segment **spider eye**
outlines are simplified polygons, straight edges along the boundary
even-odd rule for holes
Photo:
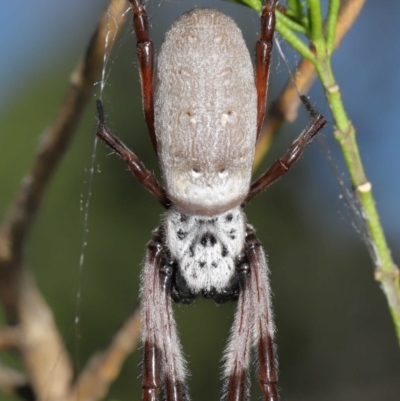
[[[228,174],[228,170],[225,168],[221,168],[218,173],[221,178],[223,178],[227,176]]]
[[[194,167],[192,169],[192,177],[196,178],[200,176],[201,174],[200,170],[198,169],[200,168]]]
[[[197,119],[195,113],[190,109],[184,109],[186,110],[182,110],[179,115],[178,120],[180,124],[186,127],[196,125],[197,123]]]
[[[227,111],[221,115],[221,122],[223,126],[226,126],[227,124],[232,125],[237,124],[238,120],[239,120],[238,116],[236,112],[232,110],[229,110]]]

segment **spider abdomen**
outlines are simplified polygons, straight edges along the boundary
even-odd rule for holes
[[[184,280],[185,286],[191,294],[198,295],[206,293],[213,293],[220,294],[230,290],[236,281],[236,269],[237,258],[243,249],[245,237],[245,216],[239,207],[225,213],[209,217],[209,216],[192,215],[186,214],[175,208],[167,212],[167,217],[164,224],[166,245],[172,257],[177,263],[177,275],[180,280]]]
[[[214,9],[196,9],[183,15],[175,22],[167,33],[159,54],[156,79],[155,106],[155,125],[159,155],[165,187],[170,198],[179,208],[189,213],[209,216],[222,213],[238,205],[245,197],[249,188],[256,136],[257,116],[257,99],[252,62],[240,30],[232,19]]]

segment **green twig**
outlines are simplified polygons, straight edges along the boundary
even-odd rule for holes
[[[348,169],[352,184],[357,196],[373,247],[375,251],[374,260],[376,271],[375,277],[381,284],[391,313],[398,338],[400,343],[400,290],[399,271],[392,258],[378,215],[372,193],[372,187],[365,174],[356,139],[355,130],[348,117],[341,98],[339,87],[336,82],[331,65],[331,55],[334,50],[340,0],[330,0],[324,35],[322,20],[320,0],[307,0],[308,8],[309,22],[305,23],[299,5],[302,5],[297,0],[289,1],[290,12],[284,16],[277,10],[276,15],[276,29],[285,39],[289,44],[305,58],[312,62],[317,72],[319,78],[324,88],[326,97],[331,110],[335,126],[334,134],[340,146]],[[309,47],[300,39],[294,31],[300,32],[307,35],[310,42]],[[255,9],[259,10],[260,1]]]
[[[279,33],[283,36],[285,40],[289,43],[305,58],[311,61],[316,62],[315,56],[313,53],[305,43],[291,30],[290,26],[286,25],[286,20],[282,16],[282,14],[278,11],[276,11],[276,28]]]
[[[287,2],[288,8],[288,12],[298,20],[301,20],[303,16],[303,6],[300,0],[288,0]]]
[[[276,13],[277,22],[278,21],[284,25],[288,28],[298,32],[305,35],[307,34],[307,28],[302,24],[290,18],[282,13],[278,11]]]
[[[320,2],[319,0],[308,0],[309,13],[310,21],[310,40],[315,43],[322,39],[322,16]]]
[[[340,5],[340,0],[330,0],[329,5],[328,15],[326,25],[326,44],[329,56],[331,55],[334,49],[336,29],[339,11]]]
[[[392,259],[378,215],[372,193],[372,187],[365,174],[355,135],[355,130],[348,117],[331,66],[331,55],[335,40],[335,34],[339,4],[339,0],[332,0],[329,6],[326,29],[326,37],[318,36],[323,33],[319,30],[320,22],[320,7],[317,0],[309,0],[311,27],[309,39],[317,54],[312,58],[307,57],[315,66],[320,80],[324,88],[326,97],[335,123],[335,130],[334,134],[340,145],[349,173],[352,184],[355,190],[361,207],[371,241],[376,252],[374,263],[376,267],[376,279],[380,281],[388,302],[389,307],[394,323],[399,342],[400,342],[400,299],[399,272]],[[282,25],[277,25],[277,31],[304,57],[304,41],[299,45],[299,39],[294,32],[288,33],[289,27],[285,26],[281,33]]]

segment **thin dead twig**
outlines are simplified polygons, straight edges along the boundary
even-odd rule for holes
[[[26,400],[35,400],[30,386],[28,380],[24,374],[18,371],[8,367],[0,363],[0,387],[6,394],[14,396],[19,396]]]
[[[0,328],[0,350],[10,349],[17,348],[19,347],[21,340],[21,334],[20,330],[18,326],[6,326],[8,327],[4,327]]]
[[[123,363],[128,355],[135,349],[139,339],[140,329],[140,310],[138,306],[126,320],[122,326],[115,334],[106,350],[93,356],[81,374],[72,392],[71,401],[75,400],[88,401],[102,399],[106,394],[110,385],[119,374]]]
[[[110,51],[113,40],[104,41],[107,35],[112,39],[120,31],[124,21],[124,12],[127,8],[126,0],[113,0],[99,22],[86,53],[72,74],[65,97],[52,124],[43,137],[32,165],[25,177],[19,190],[0,229],[0,297],[9,324],[18,326],[20,335],[18,349],[26,367],[35,400],[66,400],[70,393],[73,371],[69,356],[65,349],[59,332],[54,321],[52,312],[41,295],[29,271],[24,267],[23,250],[29,230],[40,207],[45,193],[56,170],[73,138],[78,124],[92,92],[94,84],[102,69],[104,53]]]
[[[72,140],[78,124],[93,90],[93,86],[98,78],[102,67],[104,54],[110,51],[113,40],[105,41],[106,35],[113,39],[124,23],[123,11],[127,8],[126,0],[115,0],[110,4],[109,11],[104,14],[97,28],[83,59],[72,73],[69,87],[52,124],[41,140],[37,154],[31,167],[24,179],[1,228],[0,265],[10,261],[19,259],[25,237],[40,206],[46,189],[61,160]]]

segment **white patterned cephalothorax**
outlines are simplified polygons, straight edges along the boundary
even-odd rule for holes
[[[242,209],[238,207],[224,213],[212,216],[202,216],[185,214],[174,208],[167,212],[164,225],[165,229],[166,244],[171,254],[172,258],[178,261],[177,274],[178,281],[182,281],[181,287],[186,285],[188,291],[196,295],[228,292],[237,283],[235,279],[237,258],[243,250],[246,230],[246,221]]]
[[[265,400],[278,401],[277,376],[274,345],[274,328],[271,310],[266,258],[252,227],[247,223],[243,208],[255,196],[280,177],[297,161],[306,145],[325,124],[325,118],[314,111],[306,98],[301,97],[313,119],[284,155],[278,160],[257,180],[251,184],[251,174],[256,142],[259,135],[264,116],[270,62],[275,24],[275,11],[277,0],[264,0],[261,16],[261,33],[256,45],[255,72],[241,33],[233,20],[215,9],[195,9],[181,16],[167,32],[159,53],[156,72],[154,68],[154,47],[148,32],[147,14],[142,0],[130,0],[137,42],[144,112],[151,141],[159,159],[164,186],[160,185],[155,177],[132,152],[107,127],[101,102],[97,102],[99,122],[97,136],[122,157],[138,180],[167,210],[160,225],[153,233],[143,266],[141,298],[143,356],[142,367],[142,401],[156,401],[160,392],[168,401],[188,401],[188,393],[185,384],[186,370],[173,315],[171,300],[190,304],[196,297],[213,298],[217,303],[238,299],[238,306],[228,345],[226,349],[222,399],[228,401],[244,401],[249,399],[249,371],[252,348],[257,358],[258,380]]]

